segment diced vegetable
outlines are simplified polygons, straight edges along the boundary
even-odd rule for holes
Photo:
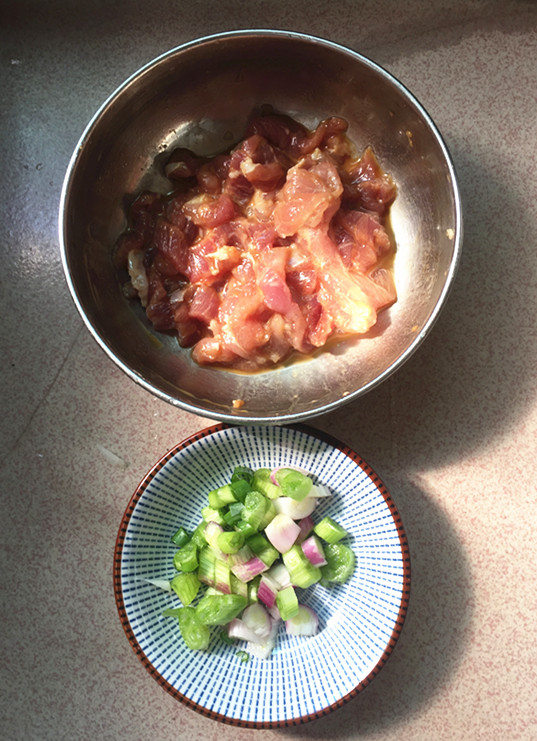
[[[251,484],[252,488],[260,492],[270,499],[274,499],[282,495],[280,487],[271,481],[271,471],[267,468],[262,468],[255,471]]]
[[[299,605],[295,590],[292,585],[279,591],[276,600],[277,606],[282,620],[287,620],[298,614],[299,609]]]
[[[265,533],[271,544],[281,553],[288,551],[295,542],[300,532],[300,527],[287,515],[279,512],[265,528]]]
[[[317,504],[317,499],[313,497],[307,497],[300,501],[298,501],[286,496],[281,496],[274,500],[273,499],[276,512],[286,514],[294,520],[300,520],[312,514]]]
[[[340,526],[337,522],[327,515],[314,527],[314,532],[320,537],[328,543],[335,543],[347,536],[348,534],[344,528]]]
[[[174,566],[177,571],[190,572],[195,571],[198,567],[199,564],[198,559],[198,549],[192,538],[190,541],[174,554],[174,558],[173,560]]]
[[[238,531],[226,532],[228,531],[222,531],[217,538],[217,547],[225,554],[233,554],[240,550],[244,544],[244,536]]]
[[[232,594],[225,594],[223,595],[212,595],[203,597],[195,608],[196,616],[201,623],[205,625],[225,625],[240,614],[247,604],[246,599],[240,595]]]
[[[355,555],[351,548],[344,544],[337,542],[325,546],[324,551],[327,564],[321,568],[322,578],[324,583],[344,583],[349,579],[355,568]]]
[[[172,535],[171,540],[172,542],[179,547],[183,546],[190,541],[190,535],[186,529],[182,526]]]
[[[279,558],[280,554],[278,550],[271,544],[263,533],[257,533],[249,537],[246,542],[255,555],[259,557],[268,568]]]
[[[283,554],[283,561],[289,572],[292,584],[302,588],[306,588],[321,580],[321,572],[319,568],[311,563],[305,555],[300,545],[295,545]]]
[[[201,583],[197,575],[193,572],[189,573],[184,572],[178,574],[171,580],[170,585],[172,589],[177,595],[184,606],[190,605],[198,593]]]
[[[208,648],[210,637],[210,631],[208,627],[200,621],[197,615],[197,610],[192,607],[183,607],[178,611],[177,616],[182,637],[189,648],[196,650],[203,650]]]
[[[325,586],[346,581],[355,569],[355,555],[349,547],[338,542],[349,534],[328,515],[315,524],[314,513],[319,500],[332,494],[323,484],[314,484],[306,472],[288,467],[253,469],[240,465],[235,467],[230,482],[208,492],[208,504],[201,511],[201,521],[191,534],[181,526],[171,538],[177,549],[172,560],[177,573],[170,581],[163,579],[151,581],[178,598],[183,606],[164,610],[163,615],[176,617],[187,647],[197,650],[207,650],[212,626],[222,626],[222,634],[227,641],[245,641],[247,651],[238,651],[237,656],[268,658],[274,647],[282,619],[289,635],[313,636],[318,629],[318,618],[312,609],[300,604],[298,591],[317,583]]]
[[[275,472],[275,479],[277,483],[281,488],[282,494],[298,501],[302,501],[311,491],[313,483],[310,477],[299,471],[289,468],[281,468]]]
[[[293,635],[311,636],[316,634],[318,629],[318,618],[315,612],[310,608],[304,605],[300,605],[297,613],[286,621],[286,630],[288,634]]]
[[[301,545],[303,552],[311,563],[316,566],[324,566],[327,562],[325,556],[323,547],[318,537],[314,534],[303,541]]]
[[[219,509],[226,505],[237,501],[232,488],[230,484],[227,484],[209,492],[208,496],[209,502],[209,506],[215,509]]]

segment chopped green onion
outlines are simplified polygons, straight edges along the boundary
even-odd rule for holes
[[[280,468],[274,473],[274,478],[281,488],[280,493],[293,499],[301,502],[311,491],[313,484],[312,480],[306,475],[296,470],[289,468]]]
[[[247,600],[240,595],[232,594],[206,596],[202,598],[195,609],[197,618],[205,625],[225,625],[238,615],[247,606]]]
[[[250,483],[254,475],[253,469],[245,466],[239,465],[234,468],[233,473],[231,477],[231,483],[235,483],[236,481],[245,480]]]
[[[314,532],[320,537],[328,543],[335,543],[348,535],[347,531],[334,520],[330,517],[326,515],[314,528]]]
[[[338,542],[329,544],[324,547],[324,553],[327,563],[326,565],[321,567],[321,571],[323,583],[336,583],[340,584],[344,583],[349,579],[353,572],[355,567],[355,555],[351,548],[344,544]]]
[[[199,564],[198,559],[198,548],[192,538],[188,543],[178,550],[174,555],[173,563],[176,570],[184,572],[192,572],[196,570]]]
[[[256,555],[269,567],[279,558],[280,554],[278,550],[270,543],[263,533],[257,533],[248,538],[246,542],[253,552]]]
[[[215,522],[220,525],[224,525],[225,521],[223,515],[221,511],[210,506],[206,506],[201,510],[201,514],[203,519],[206,523],[211,522]]]
[[[295,590],[292,585],[279,591],[276,597],[276,602],[280,615],[283,620],[287,620],[298,614],[299,610],[299,605]]]
[[[217,539],[218,548],[225,554],[230,554],[235,553],[243,547],[245,541],[242,533],[235,531],[222,531]]]
[[[178,612],[176,616],[178,620],[181,634],[188,648],[195,650],[204,650],[208,648],[210,637],[210,632],[208,627],[199,620],[196,611],[193,607],[182,607]]]
[[[192,534],[191,541],[199,548],[203,547],[207,543],[204,536],[204,532],[206,527],[206,522],[202,520],[195,529]]]
[[[289,572],[292,584],[301,588],[306,588],[319,581],[322,575],[319,567],[313,565],[307,558],[299,545],[295,545],[282,555],[283,561]]]
[[[272,482],[270,477],[271,473],[270,469],[266,468],[262,468],[255,471],[252,481],[252,488],[260,492],[270,499],[274,499],[282,495],[281,488]]]
[[[239,501],[230,504],[227,509],[224,513],[223,517],[227,526],[234,526],[241,518],[241,513],[244,508],[244,504]]]
[[[171,580],[170,584],[172,589],[177,595],[184,606],[189,606],[196,596],[201,585],[199,578],[195,573],[191,572],[192,573],[179,573]]]
[[[249,480],[243,479],[237,479],[236,481],[232,481],[230,485],[236,500],[242,502],[244,502],[245,497],[248,492],[251,491],[251,488]]]
[[[248,662],[250,658],[250,656],[247,652],[243,650],[236,651],[236,655],[239,660],[244,663]]]
[[[209,506],[215,509],[219,509],[233,502],[237,501],[231,486],[230,483],[211,491],[208,495]]]
[[[179,547],[183,546],[190,541],[191,537],[189,533],[185,528],[181,526],[172,536],[171,539],[172,542]]]
[[[258,491],[252,491],[247,494],[244,503],[244,508],[241,514],[242,519],[252,526],[256,530],[260,529],[264,519],[268,504],[268,501],[265,496]]]

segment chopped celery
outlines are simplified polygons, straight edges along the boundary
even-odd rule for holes
[[[241,549],[245,542],[244,537],[239,531],[224,531],[217,537],[217,544],[221,551],[226,554],[230,554],[235,553]]]
[[[172,536],[171,539],[172,542],[179,547],[181,547],[185,545],[189,542],[191,537],[189,533],[185,528],[181,526]]]
[[[208,495],[209,506],[215,509],[219,509],[233,502],[237,501],[231,486],[227,484],[211,491]]]
[[[311,479],[306,475],[296,470],[288,468],[281,468],[275,472],[274,476],[281,489],[281,494],[301,502],[311,491],[313,483]]]
[[[257,533],[248,538],[246,542],[253,552],[256,555],[269,567],[279,558],[280,554],[278,550],[270,543],[263,533]]]
[[[192,572],[196,570],[199,564],[198,559],[198,549],[192,538],[188,543],[178,550],[174,555],[173,563],[176,570],[184,572]]]
[[[334,520],[330,517],[326,515],[314,528],[314,533],[320,537],[328,543],[335,543],[348,535],[347,531]]]
[[[170,584],[172,589],[177,595],[184,606],[190,605],[198,593],[201,583],[198,577],[195,573],[183,573],[178,574],[171,580]]]
[[[252,604],[258,602],[258,592],[261,576],[260,574],[253,579],[248,582],[247,586],[248,592],[247,596],[248,604]]]
[[[306,588],[321,580],[321,571],[318,567],[313,565],[306,556],[299,545],[295,545],[282,555],[283,561],[289,572],[292,584],[301,588]]]
[[[240,595],[232,594],[206,596],[202,598],[195,609],[197,618],[205,625],[225,625],[238,615],[247,605],[247,599]]]
[[[196,609],[192,607],[183,607],[178,611],[177,616],[182,637],[188,648],[196,650],[204,650],[208,648],[210,637],[210,631],[208,627],[200,621],[196,613]]]
[[[299,605],[295,590],[292,585],[279,591],[276,597],[276,603],[282,620],[287,620],[297,615],[299,611]]]
[[[275,499],[282,495],[281,488],[272,482],[270,477],[271,471],[267,468],[262,468],[255,471],[252,481],[252,488],[260,492],[270,499]]]
[[[353,572],[355,567],[355,555],[351,548],[344,544],[337,542],[327,544],[324,548],[324,552],[327,564],[321,567],[321,571],[323,584],[328,583],[336,583],[340,584],[344,583],[349,579]]]

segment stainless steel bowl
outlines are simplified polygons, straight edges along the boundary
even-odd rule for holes
[[[106,101],[89,124],[74,153],[64,182],[60,208],[60,239],[64,269],[77,308],[97,342],[127,375],[157,396],[185,410],[222,421],[280,423],[303,420],[335,409],[369,391],[401,366],[426,337],[446,299],[458,263],[462,234],[460,197],[450,156],[432,120],[408,90],[379,66],[355,52],[325,40],[301,34],[266,30],[249,30],[209,36],[178,47],[141,68]],[[322,119],[336,114],[348,120],[350,137],[359,148],[371,144],[382,165],[395,179],[399,193],[390,216],[397,247],[394,271],[399,301],[380,316],[376,329],[363,339],[345,341],[311,359],[256,374],[243,374],[197,366],[173,338],[154,333],[139,307],[124,298],[112,264],[112,247],[125,226],[125,200],[142,188],[162,188],[162,181],[154,163],[156,156],[178,145],[210,155],[240,139],[252,108],[268,103],[312,128]],[[233,400],[244,400],[244,406],[234,409]]]

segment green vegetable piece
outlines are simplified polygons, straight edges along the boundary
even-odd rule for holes
[[[334,520],[330,517],[326,515],[314,528],[314,533],[323,539],[326,543],[335,543],[348,535],[347,531]]]
[[[258,594],[259,584],[261,579],[261,575],[259,575],[248,582],[246,586],[247,586],[248,594],[247,593],[248,604],[252,604],[258,602]]]
[[[206,545],[206,540],[204,536],[204,532],[207,524],[205,521],[201,521],[195,529],[192,534],[191,541],[199,548],[200,548]]]
[[[245,499],[244,506],[241,515],[242,519],[252,526],[257,532],[262,526],[268,506],[268,501],[266,497],[258,491],[252,491],[247,494]]]
[[[238,481],[231,482],[230,486],[237,501],[244,502],[247,493],[252,490],[249,481],[242,479],[236,480]]]
[[[313,483],[309,477],[299,471],[288,468],[282,468],[275,472],[275,478],[281,489],[281,493],[297,501],[302,501],[311,491]]]
[[[238,531],[224,531],[218,536],[217,543],[218,547],[223,553],[228,554],[237,553],[244,544],[245,540],[243,534]]]
[[[328,583],[336,583],[341,584],[347,582],[355,570],[355,555],[351,548],[344,544],[338,542],[327,544],[324,549],[325,557],[327,564],[321,567],[322,580],[323,584]]]
[[[231,572],[229,564],[217,557],[214,564],[214,586],[220,591],[226,593],[231,593]]]
[[[184,606],[189,606],[196,596],[201,585],[200,581],[196,573],[192,572],[190,573],[182,573],[178,574],[171,580],[170,585],[172,589],[177,595]]]
[[[236,655],[239,660],[244,663],[249,661],[250,657],[250,656],[247,652],[243,650],[236,651]]]
[[[194,572],[198,567],[198,548],[192,538],[188,543],[178,550],[174,555],[173,563],[176,570],[184,572]]]
[[[269,567],[279,558],[280,554],[278,550],[271,544],[263,533],[257,533],[246,540],[246,543],[257,556]]]
[[[172,542],[179,547],[181,547],[185,545],[189,542],[191,537],[189,533],[185,528],[181,526],[172,536],[171,539]]]
[[[283,561],[289,572],[292,584],[301,588],[306,588],[319,581],[322,575],[320,568],[312,564],[305,555],[300,545],[295,544],[286,552],[282,556]]]
[[[299,605],[295,590],[292,585],[278,591],[276,598],[276,603],[282,620],[287,620],[297,615],[299,611]]]
[[[249,589],[249,583],[243,582],[236,577],[232,572],[230,576],[231,593],[240,595],[247,599],[248,599]]]
[[[247,599],[241,595],[235,594],[216,595],[204,596],[200,601],[195,609],[197,618],[205,625],[225,625],[240,614],[247,605]]]
[[[264,530],[267,526],[270,523],[277,513],[276,507],[273,500],[266,498],[265,512],[259,528],[260,530]]]
[[[210,638],[210,631],[208,627],[200,621],[195,608],[191,607],[184,607],[179,609],[177,616],[182,637],[188,648],[195,650],[207,650]]]
[[[236,482],[244,480],[248,483],[251,483],[254,473],[251,468],[241,465],[237,465],[234,470],[231,479],[232,484]]]
[[[244,520],[240,519],[235,525],[235,530],[242,533],[245,539],[249,537],[257,532],[255,528],[250,524]]]
[[[241,518],[242,511],[244,508],[244,504],[239,501],[230,504],[223,516],[225,521],[226,525],[231,527],[235,525]]]
[[[214,509],[217,510],[233,502],[237,501],[230,484],[227,484],[209,492],[208,496],[209,506]]]
[[[212,521],[217,523],[223,526],[225,522],[223,515],[221,511],[210,506],[205,506],[201,511],[201,515],[205,523]]]
[[[199,551],[198,562],[199,560],[198,577],[201,582],[209,586],[215,586],[215,568],[216,556],[213,550],[207,545]]]
[[[267,468],[262,468],[255,471],[252,481],[252,488],[260,492],[270,499],[275,499],[282,495],[282,491],[280,487],[273,483],[270,478],[271,471]]]

